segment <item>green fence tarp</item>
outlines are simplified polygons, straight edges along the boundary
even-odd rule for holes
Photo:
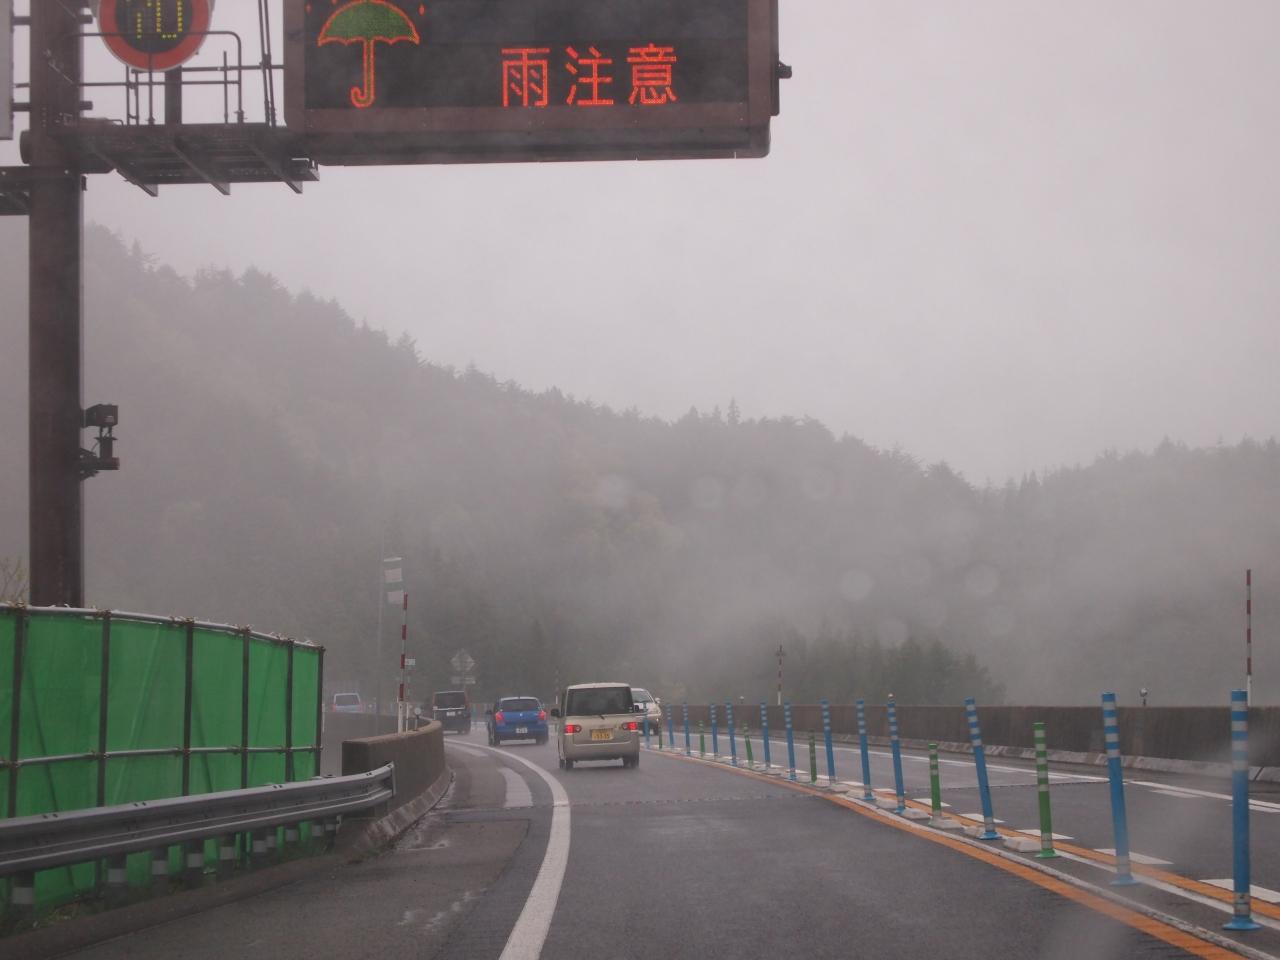
[[[314,752],[323,650],[312,645],[177,620],[154,620],[120,615],[0,605],[0,761],[0,810],[11,817],[234,789],[314,776],[319,766]],[[96,888],[102,872],[99,863],[40,871],[36,877],[37,906],[54,905]],[[150,852],[129,857],[130,883],[145,884],[150,876]],[[171,869],[181,868],[181,851],[171,850]],[[15,720],[18,732],[16,757],[12,752]],[[205,855],[215,856],[211,840]]]

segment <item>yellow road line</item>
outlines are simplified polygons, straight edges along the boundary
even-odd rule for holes
[[[798,791],[820,797],[867,818],[922,839],[944,846],[1035,884],[1041,887],[1205,960],[1233,960],[1241,954],[1209,942],[1171,925],[1069,884],[1028,865],[1012,861],[979,846],[973,846],[944,833],[921,829],[909,821],[900,821],[840,795],[788,780],[776,778],[741,768],[723,767],[728,770],[766,782],[783,785]],[[683,756],[677,753],[665,753],[670,757],[687,760],[700,759]],[[1089,850],[1095,859],[1105,856]],[[927,809],[914,801],[907,801],[916,806]]]

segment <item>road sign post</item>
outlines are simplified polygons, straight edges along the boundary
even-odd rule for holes
[[[1120,749],[1116,695],[1112,692],[1102,693],[1102,702],[1104,722],[1104,736],[1107,758],[1114,834],[1116,867],[1117,873],[1112,885],[1132,885],[1138,882],[1132,875],[1127,826],[1127,817],[1124,792],[1122,762]]]
[[[887,715],[890,737],[895,785],[896,805],[896,812],[902,814],[905,810],[905,793],[898,722],[896,716],[896,703],[891,695],[887,702]]]
[[[996,830],[983,744],[976,705],[974,698],[966,698],[964,702],[980,795],[984,824],[983,831],[978,837],[985,840],[998,839],[1000,835]]]
[[[1231,694],[1232,803],[1233,817],[1233,918],[1224,925],[1225,929],[1242,931],[1259,929],[1260,925],[1251,917],[1251,881],[1250,858],[1248,738],[1248,690],[1234,690]]]
[[[764,765],[767,772],[771,765],[771,749],[769,737],[768,712],[767,704],[763,702],[760,704],[761,716],[762,742]]]
[[[942,808],[938,751],[938,744],[934,742],[928,742],[931,801],[931,809],[930,826],[941,826],[942,820]]]
[[[734,767],[738,766],[736,736],[736,729],[734,720],[733,707],[732,702],[726,702],[725,706],[726,716],[726,724],[728,732],[730,747],[730,762]]]
[[[864,789],[863,794],[863,800],[874,800],[874,794],[872,790],[868,740],[865,712],[865,703],[863,699],[857,699],[855,702],[859,740],[862,776]]]
[[[832,733],[830,713],[830,705],[828,700],[822,698],[820,702],[829,784],[835,784],[835,764],[832,737]]]
[[[1041,859],[1050,859],[1058,856],[1053,844],[1053,833],[1050,800],[1050,783],[1048,765],[1045,726],[1044,722],[1034,722],[1033,733],[1036,763],[1041,839],[1041,849],[1035,856]]]

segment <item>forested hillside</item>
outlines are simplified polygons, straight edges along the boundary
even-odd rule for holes
[[[119,402],[121,471],[88,482],[89,600],[99,606],[193,615],[313,638],[329,648],[328,676],[372,690],[380,556],[402,555],[411,598],[410,642],[422,688],[447,682],[449,655],[464,647],[478,660],[482,693],[510,684],[546,695],[558,679],[625,678],[673,697],[766,696],[773,689],[776,647],[785,646],[789,695],[799,700],[894,694],[902,701],[992,700],[1093,702],[1099,689],[1151,687],[1158,702],[1220,702],[1242,672],[1244,568],[1255,567],[1255,596],[1280,594],[1280,446],[1273,440],[1193,451],[1168,442],[1149,453],[1107,454],[1092,465],[978,490],[944,465],[922,465],[902,451],[881,451],[803,418],[743,420],[728,396],[722,410],[694,411],[672,423],[429,363],[429,351],[355,321],[337,304],[284,290],[267,273],[176,275],[161,260],[95,228],[87,243],[86,400]],[[25,553],[25,251],[19,222],[0,223],[0,559]],[[1260,602],[1255,634],[1274,637],[1279,620]],[[388,663],[399,611],[388,609]]]

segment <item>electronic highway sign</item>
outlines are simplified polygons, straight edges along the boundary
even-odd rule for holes
[[[489,160],[598,159],[766,155],[770,120],[777,108],[777,0],[330,0],[285,0],[285,116],[290,131],[304,135],[309,154],[320,163],[472,162]]]

